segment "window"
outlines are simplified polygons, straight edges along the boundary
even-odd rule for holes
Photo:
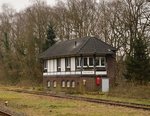
[[[55,88],[57,86],[57,82],[55,81],[53,81],[53,87]]]
[[[57,71],[60,72],[61,70],[61,59],[57,59]]]
[[[103,57],[101,57],[101,66],[105,66],[105,58]]]
[[[66,71],[70,71],[71,63],[71,59],[69,58],[65,58]]]
[[[81,59],[82,58],[78,57],[76,59],[76,65],[77,67],[81,67],[81,63],[80,65],[81,61]]]
[[[88,65],[87,60],[88,62],[87,57],[84,57],[83,60],[83,66],[87,66]]]
[[[69,89],[70,85],[70,81],[67,81],[67,86]]]
[[[72,81],[71,86],[72,84],[72,88],[75,88],[75,81]]]
[[[89,57],[89,66],[93,66],[94,65],[94,61],[92,57]]]
[[[94,61],[93,57],[84,57],[83,60],[83,66],[85,67],[90,66],[88,67],[93,67],[94,63]]]
[[[65,82],[64,79],[61,83],[62,87],[65,87]]]
[[[83,57],[83,67],[89,67],[87,66],[92,67],[94,66],[94,58],[92,57]],[[98,67],[105,67],[106,61],[105,57],[96,57],[95,60],[95,65]],[[78,66],[76,67],[81,66],[81,62],[80,64],[81,58],[77,57],[79,58],[76,58],[76,64]]]
[[[48,60],[45,60],[44,63],[44,72],[47,72],[48,66]]]
[[[47,87],[49,88],[51,85],[50,81],[47,82]]]
[[[100,62],[98,61],[100,61],[98,56],[97,58],[96,56],[95,62],[96,66],[100,66]]]
[[[105,67],[106,62],[105,57],[96,57],[96,66],[101,67]]]

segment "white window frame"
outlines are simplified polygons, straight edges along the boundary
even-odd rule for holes
[[[78,68],[82,67],[81,66],[81,57],[77,57],[76,60],[77,69]],[[78,66],[77,61],[78,59],[79,64]]]
[[[106,67],[106,57],[97,57],[99,60],[99,65],[95,66],[98,67]],[[104,64],[103,66],[101,61],[103,61],[100,59],[104,58]]]
[[[47,87],[49,88],[51,86],[51,82],[49,81],[47,81]]]
[[[100,57],[101,61],[100,59],[101,62],[100,63],[101,65],[99,66],[104,67],[106,66],[106,58],[104,57]],[[102,65],[102,58],[104,58],[104,65]]]
[[[56,88],[57,86],[57,82],[55,81],[53,81],[53,87]]]
[[[48,70],[48,60],[44,60],[44,71],[45,69]]]
[[[65,81],[63,79],[61,83],[63,85],[60,85],[64,88],[66,85]]]
[[[62,72],[61,71],[61,62],[61,58],[59,58],[55,61],[57,62],[57,72]],[[59,65],[58,67],[58,60],[60,64]],[[59,68],[60,70],[60,71],[58,71]]]
[[[94,61],[94,57],[88,57],[88,66],[90,67],[94,67]],[[93,60],[93,65],[90,65],[90,58],[92,58]]]
[[[71,68],[71,58],[65,58],[65,62],[66,68]],[[68,67],[67,65],[68,63]]]
[[[70,81],[68,80],[66,84],[67,84],[67,88],[71,87],[70,86]]]
[[[82,60],[83,64],[83,67],[88,67],[88,58],[89,57],[83,57],[83,62]],[[86,64],[87,62],[87,65],[84,65],[84,59],[86,58],[87,60]]]
[[[72,88],[75,88],[75,81],[72,81],[71,84]]]
[[[83,67],[94,67],[94,57],[83,57]],[[89,65],[90,63],[89,62],[90,60],[88,59],[92,58],[93,60],[93,65]],[[84,58],[87,58],[87,66],[84,65]]]

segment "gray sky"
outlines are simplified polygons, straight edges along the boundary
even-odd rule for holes
[[[30,5],[31,5],[33,0],[0,0],[0,12],[1,10],[1,6],[5,3],[9,4],[15,9],[17,10],[15,11],[19,11],[25,8]],[[57,0],[43,0],[47,2],[47,4],[52,5],[54,5],[56,1]]]

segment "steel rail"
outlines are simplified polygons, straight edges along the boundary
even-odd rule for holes
[[[0,116],[12,116],[12,114],[10,114],[5,111],[0,110]]]
[[[109,100],[100,99],[85,97],[71,95],[67,94],[63,95],[56,94],[43,92],[32,91],[22,90],[9,90],[12,91],[22,93],[34,94],[37,95],[48,96],[60,98],[70,99],[84,101],[94,103],[98,103],[111,105],[125,107],[137,109],[148,110],[150,111],[150,105],[142,104],[132,103],[128,102],[124,102]]]

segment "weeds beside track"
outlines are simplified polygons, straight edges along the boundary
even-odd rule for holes
[[[38,95],[47,96],[55,97],[59,98],[70,99],[83,101],[95,103],[105,104],[117,106],[132,108],[136,109],[149,110],[150,112],[150,105],[140,104],[127,102],[123,102],[110,100],[98,99],[86,97],[76,96],[67,94],[61,95],[62,94],[57,94],[42,92],[33,91],[21,90],[9,90],[12,91],[22,93],[34,94]]]

